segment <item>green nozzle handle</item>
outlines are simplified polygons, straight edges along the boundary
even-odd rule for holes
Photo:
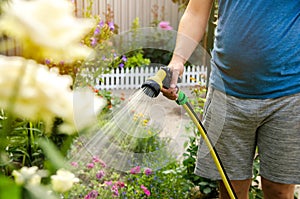
[[[180,90],[179,89],[178,96],[178,97],[176,101],[177,104],[180,105],[186,104],[188,102],[188,98],[185,94],[185,93]]]

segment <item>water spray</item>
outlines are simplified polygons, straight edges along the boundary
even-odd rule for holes
[[[197,127],[210,152],[211,155],[219,172],[223,182],[231,199],[237,199],[237,197],[230,182],[228,175],[226,173],[219,156],[215,148],[212,144],[212,142],[207,133],[202,123],[195,112],[190,104],[187,96],[182,91],[178,89],[178,98],[176,99],[176,103],[183,106],[183,107],[190,117],[193,122]],[[147,79],[142,85],[143,90],[145,94],[152,98],[157,97],[159,94],[162,87],[169,89],[172,77],[172,70],[168,67],[161,67],[155,75]]]

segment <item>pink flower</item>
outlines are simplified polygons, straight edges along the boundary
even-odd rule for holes
[[[107,186],[111,186],[112,185],[112,181],[106,181],[104,182]]]
[[[111,189],[112,193],[113,191],[113,196],[119,196],[118,187],[115,185],[113,185]]]
[[[141,185],[141,188],[147,196],[150,196],[151,194],[149,190],[147,189],[148,188],[143,185]]]
[[[88,193],[89,194],[85,196],[84,199],[96,199],[98,196],[98,192],[96,190],[92,190],[92,191]]]
[[[76,162],[71,162],[71,166],[76,167],[78,166],[78,163]]]
[[[149,190],[143,190],[146,195],[148,196],[152,195],[151,194]]]
[[[107,166],[105,162],[97,157],[98,156],[94,156],[93,158],[93,162],[96,163],[100,163],[103,168],[105,168]]]
[[[95,163],[100,162],[100,159],[96,156],[95,155],[92,159],[93,162]]]
[[[88,165],[87,163],[87,168],[91,169],[94,168],[94,163],[89,163]]]
[[[150,168],[146,168],[144,172],[146,176],[148,176],[152,174],[152,170]]]
[[[96,174],[96,178],[100,180],[102,178],[105,176],[105,172],[102,170],[101,170],[97,173]]]
[[[137,167],[132,168],[130,171],[131,174],[136,174],[140,172],[140,166],[135,166]]]
[[[171,30],[174,29],[170,26],[169,22],[165,21],[161,21],[159,24],[159,27],[164,30]]]
[[[119,188],[121,188],[125,187],[125,186],[124,182],[119,181],[114,184]]]
[[[99,161],[101,162],[99,162],[104,169],[106,166],[107,166],[105,162],[101,160]]]

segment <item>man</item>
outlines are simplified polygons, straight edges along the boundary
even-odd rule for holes
[[[300,30],[300,0],[219,0],[219,15],[214,48],[212,52],[212,69],[209,90],[204,110],[204,125],[210,136],[215,137],[215,145],[238,199],[248,199],[248,191],[251,183],[253,158],[256,152],[257,145],[260,159],[262,187],[265,199],[294,199],[294,184],[300,184]],[[174,71],[170,89],[162,89],[163,95],[173,100],[177,98],[176,80],[184,71],[184,64],[204,34],[212,4],[212,0],[190,0],[186,10],[179,25],[176,47],[169,67]],[[199,149],[195,173],[201,176],[217,180],[221,179],[209,154],[203,152],[205,148],[201,142]],[[220,180],[220,199],[229,198],[223,183]]]

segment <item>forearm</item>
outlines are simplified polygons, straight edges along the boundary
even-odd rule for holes
[[[177,36],[175,49],[173,53],[173,56],[171,60],[170,65],[176,65],[180,64],[181,65],[185,63],[191,55],[205,33],[206,28],[213,0],[191,0],[185,12],[180,21]],[[181,69],[179,73],[182,73]]]

